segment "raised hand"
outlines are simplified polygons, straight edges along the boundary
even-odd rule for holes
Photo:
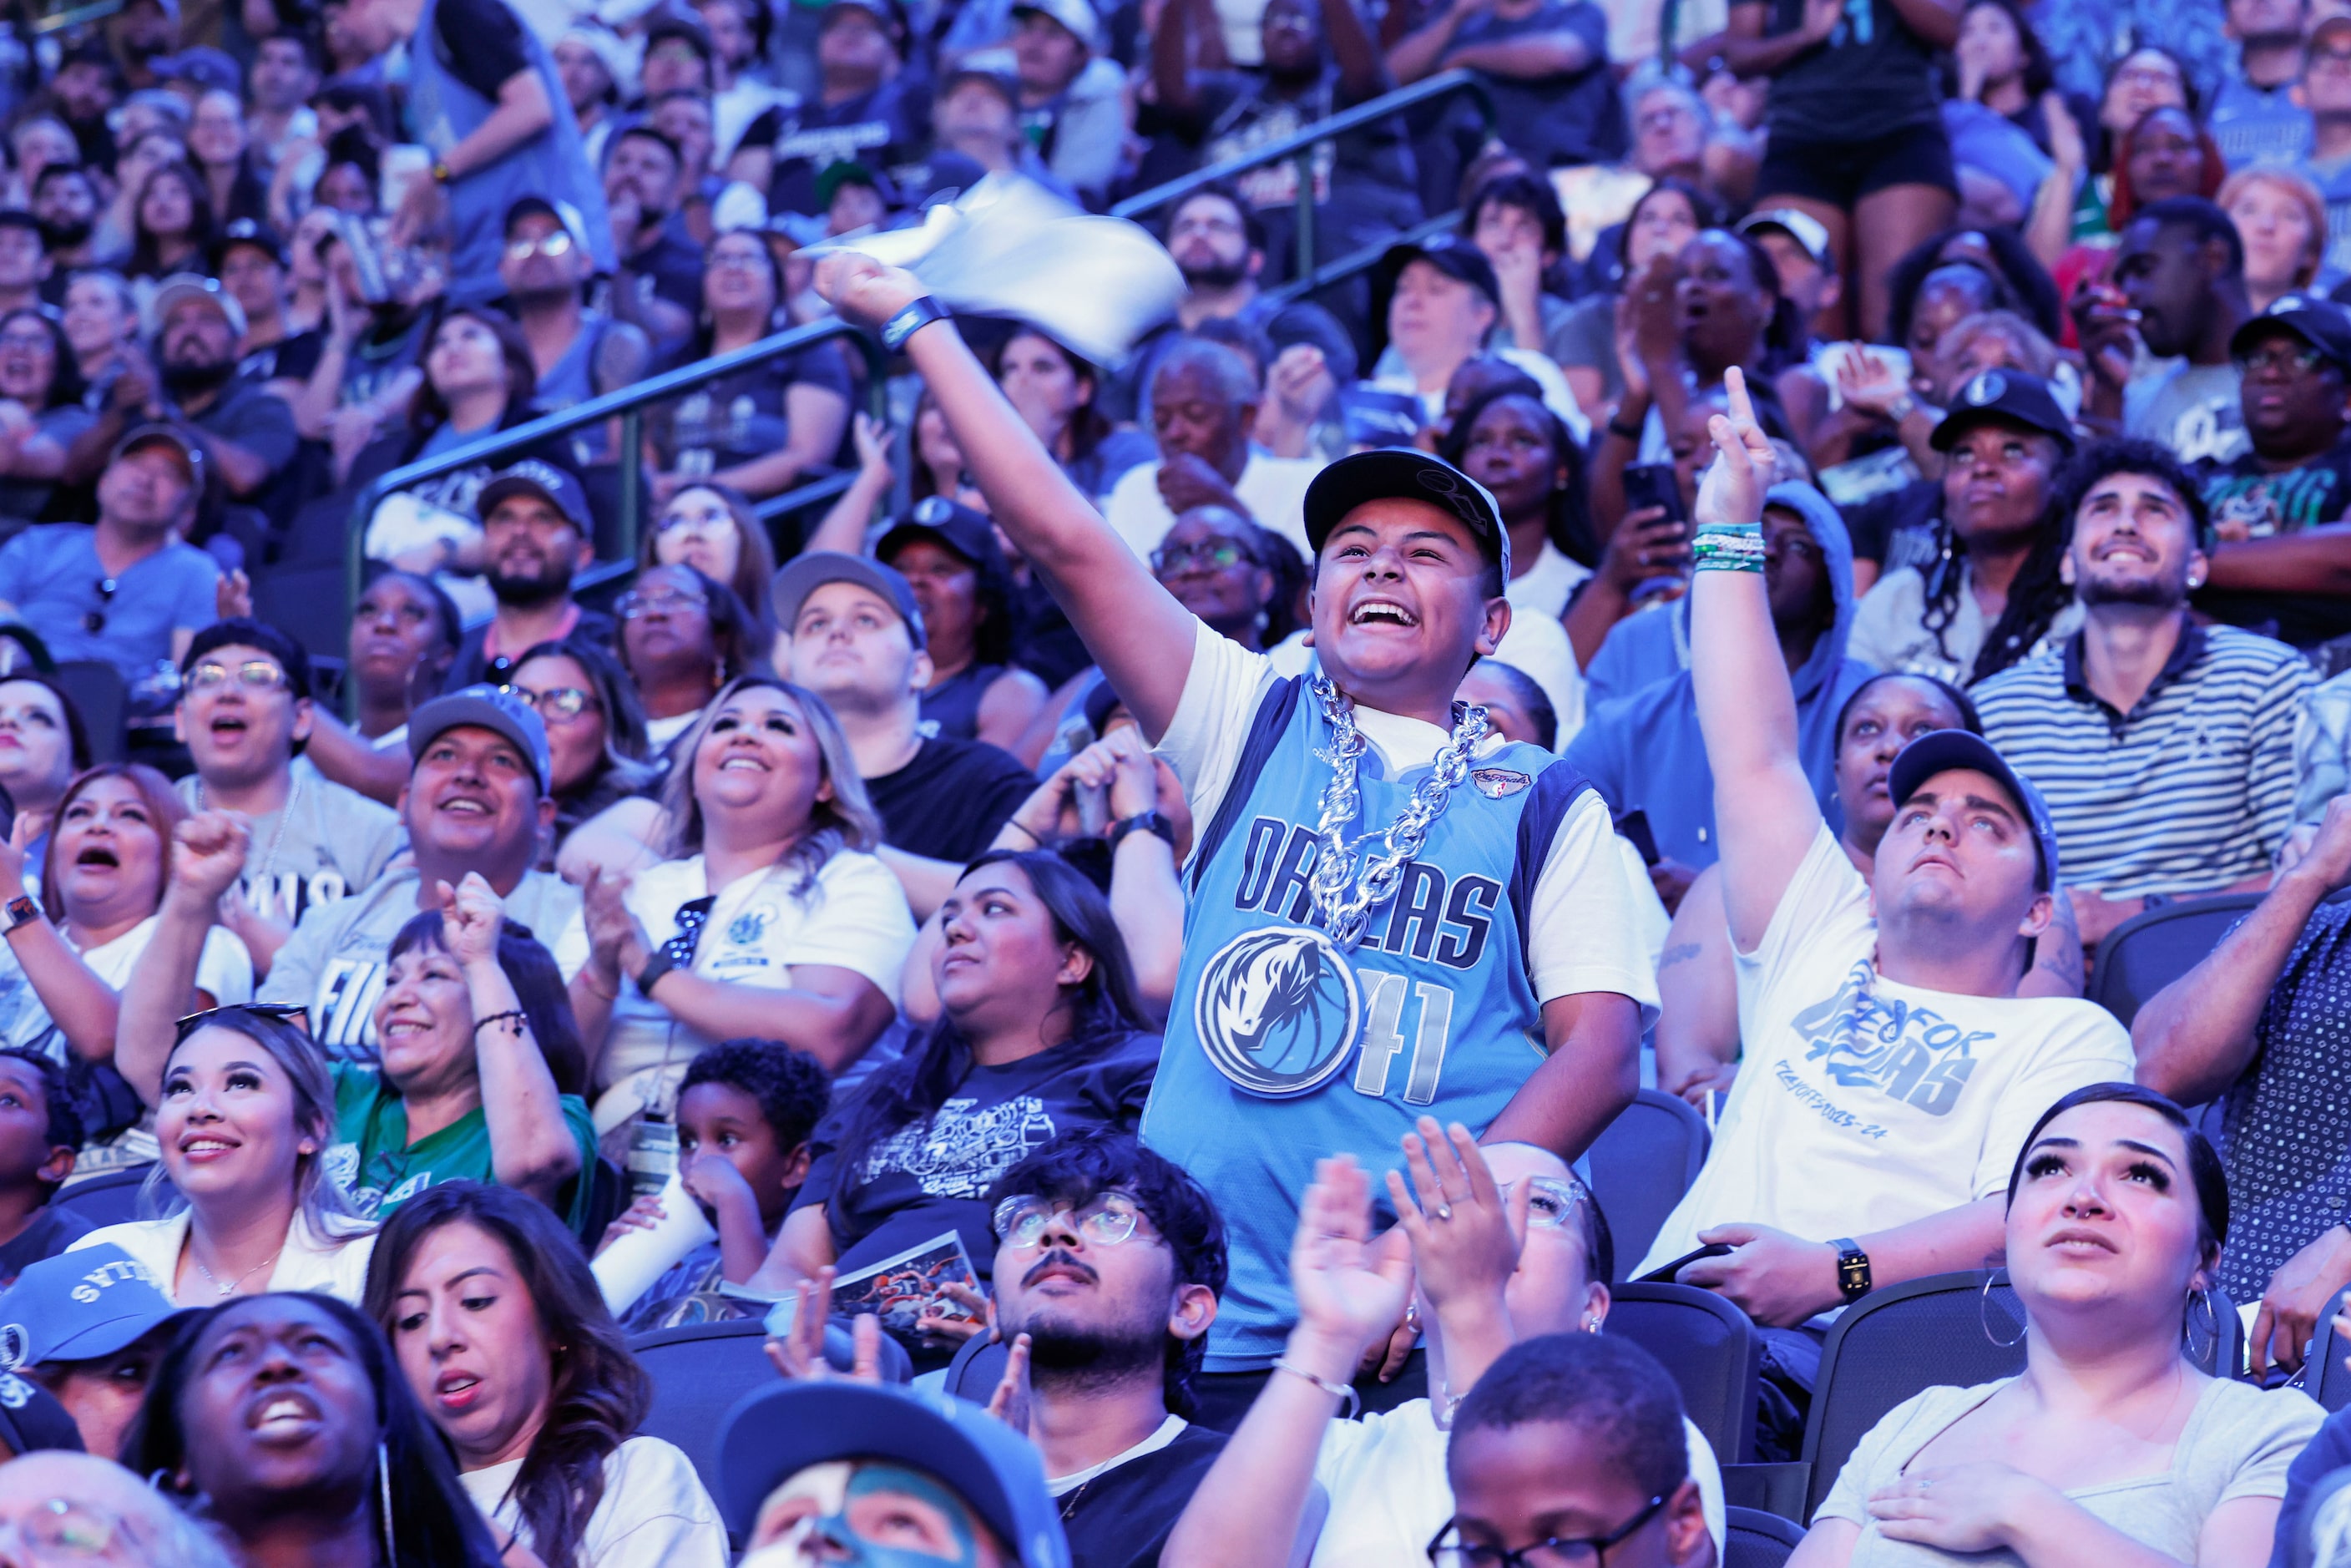
[[[44,821],[41,813],[26,810],[16,814],[5,840],[0,840],[0,902],[26,895],[24,876],[32,842],[37,837]]]
[[[1025,1437],[1029,1430],[1029,1390],[1028,1373],[1031,1344],[1030,1336],[1024,1333],[1015,1337],[1008,1350],[1005,1370],[987,1406],[988,1413]]]
[[[444,883],[437,884],[443,905],[443,941],[446,951],[462,966],[495,961],[498,936],[504,923],[504,909],[498,896],[478,872],[469,872],[454,890]]]
[[[1411,1289],[1410,1258],[1399,1248],[1381,1248],[1374,1237],[1368,1177],[1348,1155],[1317,1162],[1315,1179],[1304,1194],[1291,1254],[1291,1277],[1300,1326],[1345,1354],[1343,1364],[1351,1368],[1374,1339],[1385,1335],[1401,1318]]]
[[[224,620],[252,617],[253,612],[252,586],[249,577],[241,570],[235,570],[218,578],[215,587],[215,615]]]
[[[174,843],[167,896],[188,899],[209,914],[216,909],[219,898],[235,883],[245,867],[250,841],[249,829],[243,816],[210,810],[195,813],[180,823],[173,832]]]
[[[1776,470],[1776,455],[1756,418],[1742,371],[1734,365],[1725,373],[1729,415],[1715,414],[1708,423],[1717,455],[1703,477],[1694,511],[1696,523],[1742,525],[1761,523],[1765,497]]]
[[[838,1271],[828,1265],[796,1287],[797,1312],[787,1336],[768,1339],[764,1346],[768,1357],[782,1377],[802,1381],[822,1381],[844,1376],[831,1369],[823,1354],[825,1331],[831,1315],[831,1289]],[[845,1376],[855,1381],[880,1384],[880,1319],[868,1312],[855,1317],[852,1328],[853,1347],[852,1368]]]
[[[818,262],[813,283],[818,293],[845,319],[876,329],[906,306],[927,292],[920,281],[904,268],[887,267],[871,257],[853,252],[841,252],[827,256]]]
[[[1459,1123],[1442,1130],[1434,1118],[1424,1115],[1402,1140],[1413,1190],[1408,1191],[1403,1173],[1389,1171],[1385,1181],[1401,1226],[1412,1242],[1416,1278],[1433,1307],[1442,1310],[1452,1301],[1490,1297],[1497,1301],[1518,1263],[1531,1190],[1523,1184],[1505,1200],[1473,1135]]]

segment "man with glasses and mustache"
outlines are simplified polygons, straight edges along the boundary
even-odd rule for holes
[[[250,835],[245,871],[223,907],[224,922],[245,942],[260,978],[305,912],[371,884],[401,844],[402,823],[392,810],[327,779],[301,755],[315,726],[309,659],[301,645],[277,628],[248,618],[219,622],[196,635],[183,664],[174,736],[188,747],[196,771],[175,786],[192,810],[227,810],[246,817]]]
[[[216,620],[215,585],[221,574],[212,557],[181,540],[204,487],[204,462],[199,446],[177,427],[157,423],[135,427],[118,442],[97,486],[96,523],[35,526],[0,548],[0,620],[18,620],[39,636],[55,660],[106,660],[131,683],[184,657],[196,632]]]
[[[538,643],[575,636],[609,647],[617,635],[611,617],[576,603],[570,591],[574,575],[593,561],[593,524],[583,490],[575,476],[550,463],[529,457],[494,476],[477,496],[476,507],[484,524],[486,580],[498,603],[492,621],[467,632],[450,668],[444,690],[453,692],[482,682],[503,683],[522,653]]]
[[[1311,1539],[1316,1568],[1417,1568],[1458,1507],[1447,1474],[1447,1439],[1462,1400],[1513,1343],[1543,1336],[1600,1334],[1611,1305],[1614,1241],[1592,1193],[1556,1154],[1520,1143],[1478,1145],[1458,1123],[1447,1133],[1425,1115],[1404,1141],[1417,1202],[1400,1174],[1386,1182],[1411,1249],[1371,1246],[1370,1183],[1347,1158],[1325,1162],[1305,1200],[1290,1270],[1301,1314],[1276,1366],[1293,1375],[1269,1380],[1196,1492],[1162,1560],[1167,1568],[1284,1568],[1301,1527]],[[1333,1419],[1353,1405],[1339,1396],[1360,1356],[1385,1336],[1407,1296],[1428,1343],[1428,1396],[1355,1420]],[[1684,1416],[1679,1430],[1695,1493],[1672,1512],[1671,1530],[1722,1546],[1726,1526],[1719,1467],[1704,1435]],[[1320,1521],[1309,1512],[1310,1489],[1318,1485],[1329,1502]]]
[[[538,374],[533,409],[549,413],[630,384],[643,377],[652,353],[645,332],[583,304],[583,289],[596,269],[580,214],[570,206],[531,194],[517,201],[507,212],[499,272]],[[611,427],[577,430],[566,438],[580,466],[613,460]]]

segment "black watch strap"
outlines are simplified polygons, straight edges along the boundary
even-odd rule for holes
[[[1872,1288],[1871,1266],[1866,1253],[1851,1239],[1837,1239],[1829,1243],[1838,1253],[1837,1267],[1839,1291],[1844,1301],[1851,1302],[1867,1294]]]
[[[1129,834],[1137,831],[1148,832],[1167,843],[1172,850],[1176,842],[1176,830],[1171,821],[1156,810],[1123,820],[1113,826],[1108,836],[1110,847],[1114,851]]]

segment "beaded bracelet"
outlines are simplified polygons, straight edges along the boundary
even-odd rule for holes
[[[1764,569],[1765,548],[1760,523],[1742,524],[1708,524],[1698,527],[1692,541],[1693,570],[1727,570],[1761,572]]]

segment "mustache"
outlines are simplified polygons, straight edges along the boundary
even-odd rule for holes
[[[1064,1249],[1056,1248],[1044,1255],[1023,1277],[1022,1286],[1033,1285],[1049,1271],[1055,1269],[1074,1270],[1092,1282],[1099,1282],[1099,1273]]]

